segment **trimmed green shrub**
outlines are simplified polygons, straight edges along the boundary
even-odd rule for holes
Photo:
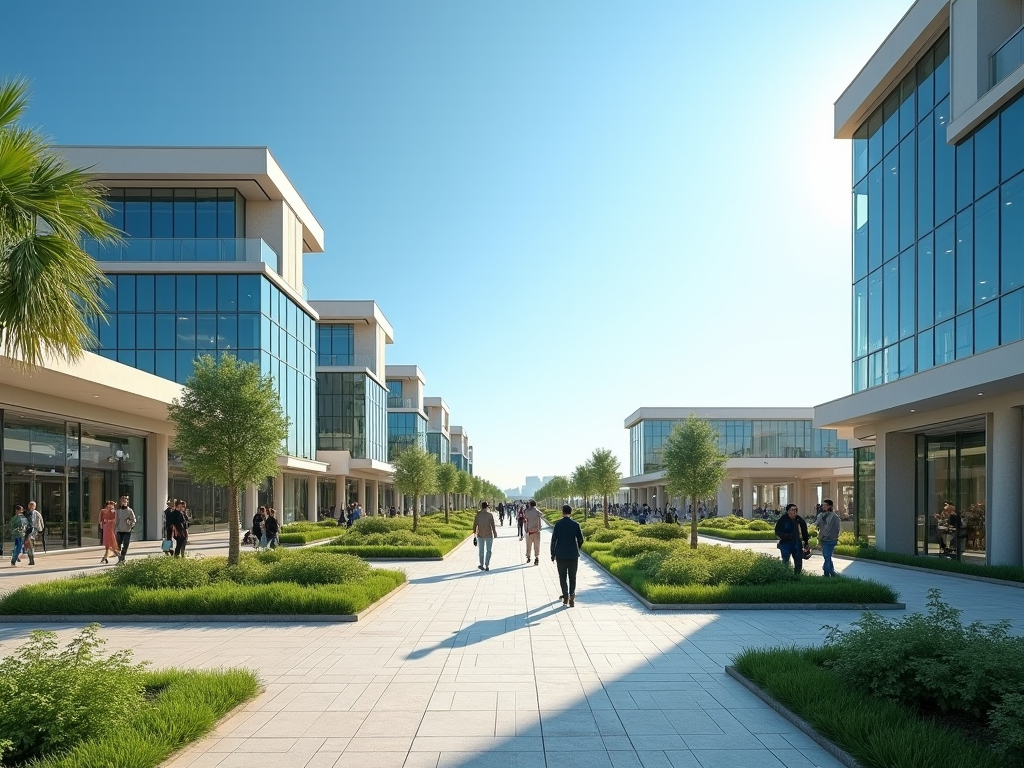
[[[669,552],[674,548],[672,543],[655,539],[643,538],[632,535],[628,535],[614,541],[610,552],[619,557],[635,557],[649,551]]]
[[[405,530],[412,531],[412,517],[398,517],[392,518],[376,517],[363,517],[358,520],[352,525],[351,532],[363,535],[376,534],[385,534],[400,530]]]
[[[989,725],[990,736],[1003,754],[1024,762],[1024,727],[1020,726],[1020,705],[1024,699],[1024,638],[1010,635],[1011,621],[1005,620],[989,625],[977,622],[964,626],[961,620],[961,611],[942,602],[940,590],[932,589],[928,592],[927,611],[892,620],[867,612],[846,631],[831,626],[826,642],[838,652],[825,664],[840,677],[880,698],[909,707],[914,711],[928,715],[939,712]],[[996,726],[1013,720],[1015,716],[1019,727],[1003,729]]]
[[[748,530],[770,532],[774,532],[774,526],[763,520],[752,520],[747,526]]]
[[[263,582],[290,582],[305,586],[318,585],[340,584],[368,577],[372,570],[369,564],[357,557],[350,555],[341,555],[314,551],[301,558],[292,557],[283,559],[268,568]]]
[[[16,764],[70,748],[93,734],[130,728],[133,714],[142,705],[145,686],[144,666],[131,663],[131,651],[120,651],[104,657],[99,652],[105,642],[98,635],[99,625],[94,624],[85,628],[63,649],[59,649],[56,633],[36,630],[13,655],[0,659],[0,732],[10,744],[4,757]]]
[[[672,540],[688,537],[689,533],[689,529],[678,525],[667,523],[657,523],[640,526],[636,535],[643,537],[659,539],[660,540]]]
[[[625,531],[614,529],[600,529],[590,534],[584,534],[585,540],[597,543],[607,543],[612,542],[624,536],[628,535]]]
[[[156,588],[170,588],[189,589],[207,585],[211,579],[209,569],[202,560],[191,558],[150,557],[127,561],[120,564],[110,572],[109,577],[112,584],[121,588],[136,587],[145,589]]]

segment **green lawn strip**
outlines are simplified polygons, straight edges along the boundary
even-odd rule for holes
[[[230,669],[217,671],[186,671],[170,670],[145,673],[147,688],[158,693],[144,704],[133,719],[130,728],[108,729],[64,752],[44,757],[30,764],[32,768],[152,768],[159,765],[171,754],[208,733],[222,717],[239,705],[257,695],[260,685],[255,673],[245,670]],[[102,706],[102,692],[98,691],[97,706]]]
[[[698,534],[702,536],[727,540],[748,541],[776,541],[777,537],[772,532],[758,531],[743,529],[728,529],[710,528],[698,526]]]
[[[315,549],[345,554],[351,554],[366,558],[386,559],[439,558],[447,554],[472,534],[475,512],[471,510],[451,511],[449,523],[444,521],[443,513],[432,513],[421,517],[417,531],[412,532],[412,517],[387,518],[383,517],[360,518],[351,528],[339,528],[331,540]]]
[[[439,546],[350,546],[330,544],[317,548],[330,552],[341,554],[348,554],[371,559],[404,559],[441,558],[454,547],[447,547],[443,549]]]
[[[880,551],[873,547],[864,547],[839,544],[836,548],[834,554],[850,557],[945,572],[1024,583],[1024,568],[1017,566],[983,565],[960,562],[951,559],[910,555]]]
[[[286,533],[280,533],[278,539],[280,544],[287,545],[302,545],[330,539],[337,538],[339,530],[335,527],[334,529],[325,529],[302,531],[297,531]]]
[[[760,604],[776,603],[843,604],[884,604],[897,602],[898,594],[889,586],[873,581],[846,578],[827,580],[816,576],[802,575],[799,580],[773,584],[755,585],[675,585],[654,583],[649,576],[635,567],[636,558],[617,557],[609,552],[610,544],[587,544],[583,548],[598,564],[630,586],[651,603],[662,604],[722,604],[737,603]]]
[[[746,650],[734,659],[735,668],[791,711],[806,721],[819,733],[850,754],[867,768],[1007,768],[1007,764],[981,744],[970,742],[958,733],[916,716],[906,708],[872,696],[851,686],[847,682],[820,665],[830,653],[829,649],[774,648],[761,650]]]

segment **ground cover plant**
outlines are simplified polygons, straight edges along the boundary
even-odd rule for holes
[[[1024,583],[1024,567],[1012,566],[982,565],[958,561],[942,557],[929,557],[888,552],[878,550],[874,547],[856,543],[852,536],[845,540],[841,533],[840,544],[836,547],[835,554],[930,569],[939,571],[1007,580]]]
[[[104,655],[97,625],[90,625],[64,648],[59,648],[55,633],[36,631],[16,652],[0,661],[0,758],[7,767],[28,766],[35,768],[98,768],[119,765],[146,768],[160,764],[169,754],[208,732],[224,714],[257,694],[260,684],[255,674],[247,670],[195,671],[153,671],[133,662],[129,651]]]
[[[1009,622],[963,625],[959,611],[943,603],[938,590],[930,590],[927,611],[891,621],[867,612],[846,632],[832,627],[824,647],[811,649],[778,648],[745,651],[735,659],[735,668],[867,766],[911,768],[1007,767],[1024,765],[1024,725],[1019,714],[1024,705],[1024,638],[1009,635]]]
[[[749,519],[742,518],[735,515],[729,515],[724,517],[707,518],[698,524],[698,531],[702,535],[736,541],[776,541],[774,530],[774,524],[763,520]],[[808,531],[810,538],[810,547],[818,547],[817,528],[815,524],[808,524]],[[853,544],[854,540],[853,533],[843,531],[840,535],[840,541]]]
[[[403,573],[373,568],[357,557],[314,548],[299,550],[280,549],[264,552],[243,554],[238,566],[228,566],[226,558],[144,558],[128,561],[107,572],[23,586],[0,599],[0,614],[98,614],[102,615],[321,614],[338,615],[358,613],[406,581]]]
[[[316,522],[302,521],[287,524],[281,527],[279,535],[279,543],[289,545],[300,545],[333,538],[338,535],[338,525],[336,520],[330,519]]]
[[[583,550],[600,565],[626,583],[652,603],[671,604],[730,603],[895,603],[899,595],[890,587],[876,582],[849,578],[827,579],[804,573],[798,578],[778,557],[726,546],[703,544],[695,550],[690,549],[686,529],[678,525],[661,523],[642,525],[620,518],[613,520],[610,530],[592,519],[582,523],[585,540]]]
[[[442,557],[467,538],[472,532],[475,511],[470,510],[450,512],[450,520],[446,523],[442,513],[431,513],[420,518],[417,532],[412,530],[413,520],[409,517],[369,517],[358,519],[350,529],[339,529],[341,534],[319,549],[338,554],[349,554],[377,558],[429,558]]]

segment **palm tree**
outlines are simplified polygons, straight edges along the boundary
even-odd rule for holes
[[[27,105],[27,84],[21,80],[0,82],[0,334],[3,354],[31,368],[40,365],[49,352],[70,361],[80,357],[92,338],[90,319],[104,316],[98,292],[107,282],[97,263],[80,247],[84,235],[106,243],[117,240],[118,233],[103,217],[103,188],[89,177],[84,169],[71,169],[53,153],[41,135],[17,124]]]

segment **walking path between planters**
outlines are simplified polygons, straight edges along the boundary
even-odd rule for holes
[[[445,562],[404,563],[410,585],[361,622],[335,625],[311,624],[184,623],[153,625],[108,624],[102,631],[110,649],[128,648],[158,666],[198,667],[247,666],[260,670],[267,691],[223,722],[216,732],[166,764],[173,768],[227,768],[272,763],[277,768],[495,767],[688,768],[837,768],[835,759],[724,672],[733,654],[745,646],[821,644],[824,624],[848,624],[861,614],[856,611],[734,611],[720,613],[648,613],[604,572],[584,558],[580,564],[577,608],[562,608],[554,564],[526,565],[523,545],[508,526],[500,528],[490,572],[477,571],[475,548],[460,546]],[[839,571],[893,583],[911,610],[922,610],[928,587],[939,586],[948,601],[963,608],[967,620],[1016,617],[1015,631],[1024,631],[1024,590],[890,568],[882,564],[837,561]],[[31,626],[0,626],[0,654],[8,654],[25,638]],[[78,630],[67,625],[51,625],[65,641]]]

